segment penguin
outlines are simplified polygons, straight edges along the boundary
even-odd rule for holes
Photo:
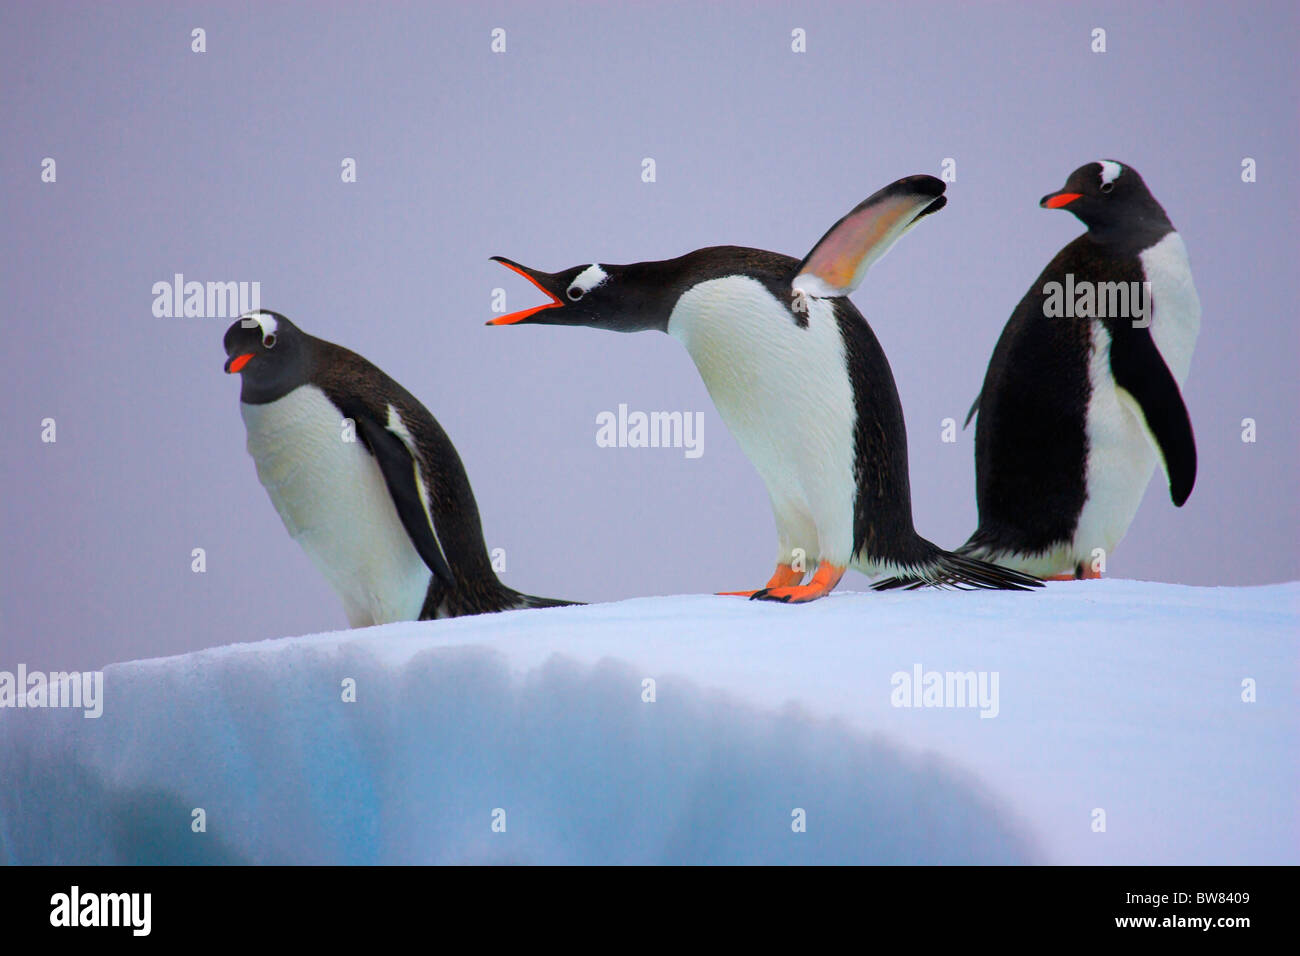
[[[1075,169],[1061,190],[1041,198],[1040,207],[1070,211],[1088,228],[1053,257],[1014,310],[995,347],[982,386],[965,423],[978,413],[975,444],[978,527],[959,552],[1053,579],[1099,578],[1105,561],[1124,537],[1159,461],[1174,505],[1184,506],[1196,481],[1197,457],[1191,421],[1182,394],[1200,324],[1200,307],[1184,242],[1136,169],[1122,162],[1103,159]]]
[[[342,600],[351,627],[575,603],[525,595],[504,586],[493,571],[483,537],[478,509],[464,468],[449,438],[428,410],[398,383],[357,353],[303,332],[281,313],[263,310],[242,315],[225,333],[226,372],[241,376],[240,407],[256,472],[291,537],[299,543]]]
[[[868,268],[908,229],[946,204],[943,181],[920,174],[901,179],[869,197],[832,226],[802,261],[783,254],[736,246],[706,247],[674,259],[621,265],[591,263],[548,274],[499,256],[493,259],[522,276],[550,298],[548,303],[492,319],[488,325],[536,324],[582,326],[625,332],[659,330],[679,340],[691,356],[721,417],[766,484],[778,531],[777,569],[763,588],[721,593],[789,603],[808,603],[831,592],[850,566],[868,575],[907,573],[939,587],[1025,589],[1041,585],[1034,577],[942,550],[916,533],[912,519],[904,418],[890,366],[872,330],[847,296],[860,284]],[[814,560],[817,566],[806,583],[803,578]]]

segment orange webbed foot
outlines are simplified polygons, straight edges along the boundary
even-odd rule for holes
[[[774,573],[764,588],[744,591],[716,592],[721,596],[735,596],[752,597],[761,591],[773,588],[782,588],[798,584],[803,580],[804,571],[796,571],[790,564],[778,564]]]
[[[815,574],[807,584],[770,586],[756,592],[751,596],[751,600],[760,600],[777,601],[785,603],[806,603],[821,598],[835,588],[845,572],[845,567],[824,562],[819,565]]]
[[[1079,564],[1073,573],[1063,573],[1043,578],[1043,580],[1050,581],[1095,580],[1100,580],[1103,574],[1090,566]]]

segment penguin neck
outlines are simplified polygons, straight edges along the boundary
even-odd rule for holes
[[[242,403],[250,405],[263,405],[279,400],[310,381],[315,362],[315,353],[310,337],[304,337],[304,341],[297,343],[292,352],[274,357],[276,363],[271,373],[260,376],[251,364],[242,376],[240,398]],[[257,356],[251,362],[270,361],[270,356]]]
[[[799,260],[783,255],[753,248],[736,246],[715,246],[702,248],[672,259],[643,262],[623,267],[619,280],[621,288],[620,317],[616,323],[604,322],[602,326],[624,331],[655,330],[673,335],[670,324],[683,295],[701,284],[712,280],[736,276],[754,279],[764,285],[777,300],[788,296],[790,282],[796,272]]]
[[[1121,251],[1137,252],[1154,244],[1174,229],[1162,208],[1154,200],[1121,219],[1088,224],[1090,237],[1099,244]]]

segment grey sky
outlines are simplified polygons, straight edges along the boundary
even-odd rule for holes
[[[507,584],[534,594],[590,600],[759,586],[770,572],[776,539],[764,485],[723,428],[687,354],[667,336],[534,327],[486,328],[493,288],[506,288],[511,310],[540,303],[540,293],[487,259],[500,253],[543,269],[671,257],[704,245],[738,243],[802,256],[836,218],[888,181],[957,160],[947,208],[903,239],[853,297],[888,352],[907,417],[914,512],[921,533],[951,548],[974,528],[973,428],[941,443],[941,420],[964,418],[1008,314],[1047,260],[1082,228],[1071,216],[1035,205],[1081,163],[1112,156],[1139,169],[1188,243],[1205,316],[1186,392],[1201,456],[1196,489],[1179,510],[1157,476],[1109,574],[1196,584],[1250,584],[1297,578],[1296,208],[1289,170],[1298,152],[1294,4],[535,4],[395,5],[17,4],[0,7],[0,182],[8,242],[0,267],[6,304],[0,663],[86,668],[121,659],[346,626],[340,603],[282,528],[246,455],[235,380],[222,374],[224,319],[153,317],[151,285],[172,279],[260,281],[263,305],[372,359],[424,402],[455,440],[475,488],[490,546],[507,550]],[[704,413],[703,456],[689,459],[681,449],[598,448],[596,415],[630,408]],[[1091,28],[1107,29],[1107,53],[1089,52]],[[357,183],[340,182],[343,157],[357,159]],[[1242,158],[1258,161],[1258,183],[1241,182]],[[190,52],[192,28],[206,29],[207,53]],[[41,182],[42,158],[57,160],[57,183]],[[492,28],[506,29],[506,53],[490,52]],[[191,573],[191,549],[205,548],[207,572]],[[792,29],[807,30],[807,53],[791,52]],[[57,443],[40,442],[45,417],[57,420]],[[644,157],[656,160],[657,182],[640,181]],[[1241,442],[1245,417],[1257,421],[1258,441]]]

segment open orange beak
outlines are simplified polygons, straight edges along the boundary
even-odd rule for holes
[[[230,374],[235,374],[240,372],[255,355],[255,353],[246,353],[230,358],[225,366],[225,371]]]
[[[1082,194],[1076,193],[1061,192],[1043,197],[1039,205],[1044,208],[1054,209],[1063,207],[1080,198]]]
[[[564,306],[564,302],[542,284],[522,266],[503,257],[495,256],[491,259],[500,263],[512,271],[523,277],[544,293],[551,299],[549,303],[494,318],[485,323],[490,326],[501,326],[519,323],[542,311]]]

